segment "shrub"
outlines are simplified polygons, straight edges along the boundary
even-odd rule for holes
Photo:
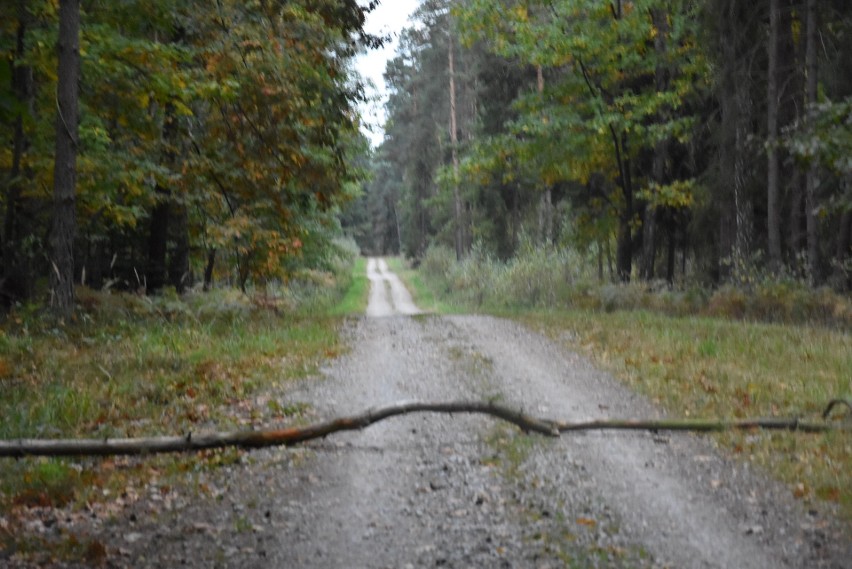
[[[446,246],[436,245],[428,248],[420,265],[420,271],[426,275],[430,279],[437,279],[444,283],[448,282],[450,273],[455,268],[456,262],[456,257],[454,252]]]

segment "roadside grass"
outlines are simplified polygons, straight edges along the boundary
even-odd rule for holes
[[[359,315],[364,313],[366,309],[369,291],[369,281],[366,275],[366,271],[367,259],[363,257],[358,257],[353,264],[351,279],[351,283],[342,299],[330,312],[332,315],[339,316]]]
[[[339,332],[344,317],[364,305],[366,292],[357,266],[294,286],[294,290],[246,296],[234,290],[224,289],[178,297],[172,292],[153,298],[80,289],[78,318],[68,325],[57,326],[34,309],[20,307],[9,314],[0,330],[0,438],[132,437],[247,428],[298,421],[306,409],[281,402],[278,397],[291,381],[313,375],[321,363],[345,351]],[[157,480],[240,461],[242,451],[230,450],[136,458],[52,458],[0,459],[0,550],[86,561],[98,544],[80,546],[26,533],[22,524],[41,509],[63,508],[72,513],[109,500]]]
[[[681,305],[678,315],[672,315],[667,300],[659,301],[660,310],[621,308],[619,299],[633,293],[606,285],[600,292],[588,291],[588,297],[616,298],[615,304],[595,303],[581,307],[528,307],[521,301],[517,304],[471,303],[472,293],[455,294],[442,285],[444,279],[421,271],[415,277],[402,271],[417,301],[448,296],[452,299],[433,301],[435,306],[474,309],[513,319],[589,356],[595,363],[663,407],[674,417],[731,418],[766,416],[794,416],[818,420],[828,401],[837,397],[852,398],[852,333],[848,328],[816,325],[760,323],[743,320],[720,305],[735,297],[740,310],[749,302],[745,295],[729,289],[716,296],[714,316],[704,315],[703,304]],[[852,437],[847,433],[810,434],[756,431],[713,434],[720,447],[758,465],[788,485],[795,497],[806,501],[819,500],[836,505],[841,516],[852,521]],[[654,305],[653,298],[642,302]],[[772,312],[771,306],[760,309]]]

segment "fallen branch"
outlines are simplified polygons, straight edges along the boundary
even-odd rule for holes
[[[504,406],[489,402],[452,402],[440,403],[418,402],[402,402],[369,410],[361,414],[339,418],[303,427],[187,435],[167,437],[96,439],[22,439],[14,441],[0,441],[0,457],[137,455],[194,451],[227,447],[234,447],[251,449],[275,446],[290,446],[344,431],[360,430],[378,422],[395,416],[419,412],[484,414],[512,423],[525,432],[535,432],[546,436],[557,437],[564,432],[607,430],[681,431],[704,432],[731,430],[772,429],[814,433],[830,431],[852,431],[852,424],[802,421],[797,418],[784,419],[770,418],[733,420],[600,420],[581,422],[564,422],[532,417]],[[837,402],[833,401],[826,411],[826,416]]]

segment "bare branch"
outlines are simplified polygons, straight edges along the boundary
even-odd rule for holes
[[[357,415],[338,418],[308,426],[261,430],[144,438],[88,439],[23,439],[15,441],[0,441],[0,457],[140,455],[176,452],[187,452],[225,447],[254,448],[294,445],[344,431],[361,430],[375,423],[395,416],[426,412],[451,414],[462,413],[488,415],[513,424],[525,432],[534,432],[551,437],[557,437],[564,432],[599,430],[633,430],[711,432],[729,430],[773,429],[815,433],[831,431],[852,432],[852,424],[803,421],[797,418],[782,419],[769,418],[734,420],[601,420],[582,422],[563,422],[532,417],[511,408],[491,402],[402,402],[372,409]]]

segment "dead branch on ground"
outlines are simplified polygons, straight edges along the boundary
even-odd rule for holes
[[[620,430],[708,432],[762,429],[797,431],[811,433],[834,431],[852,432],[851,422],[806,421],[795,418],[760,418],[735,420],[673,419],[651,420],[598,420],[578,422],[567,422],[536,418],[495,402],[403,402],[371,409],[361,414],[338,418],[308,426],[257,430],[140,438],[84,439],[23,439],[0,442],[0,457],[141,455],[161,453],[184,452],[230,447],[249,449],[277,446],[290,446],[325,437],[333,433],[363,429],[373,424],[395,416],[425,412],[451,414],[463,413],[488,415],[515,425],[525,432],[533,432],[557,438],[561,433],[598,430]],[[852,406],[847,400],[832,400],[825,411],[824,418],[828,418],[834,405],[844,405],[852,411]]]

